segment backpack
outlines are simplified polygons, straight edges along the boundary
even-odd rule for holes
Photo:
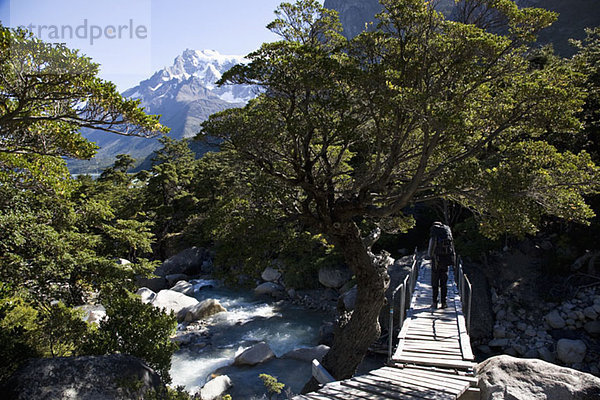
[[[435,256],[442,257],[454,256],[454,251],[452,234],[449,227],[445,225],[441,224],[434,224],[431,229],[431,236],[436,239],[434,251]]]

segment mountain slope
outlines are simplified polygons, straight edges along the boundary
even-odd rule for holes
[[[123,92],[123,96],[139,99],[147,113],[162,115],[160,122],[172,129],[168,136],[178,139],[193,137],[200,130],[200,123],[208,118],[213,113],[234,107],[239,107],[256,95],[251,87],[243,85],[236,85],[217,87],[216,83],[225,71],[237,64],[245,62],[244,57],[222,55],[213,50],[185,50],[182,54],[176,57],[172,66],[163,68],[136,86]],[[139,161],[144,160],[160,147],[158,140],[123,136],[94,131],[86,131],[83,136],[98,144],[100,148],[95,159],[90,161],[69,160],[69,167],[72,173],[95,172],[111,164],[117,154],[130,154]],[[203,154],[207,149],[199,146],[198,151]]]

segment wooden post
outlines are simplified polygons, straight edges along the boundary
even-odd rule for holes
[[[405,316],[406,302],[406,280],[405,278],[403,285],[402,283],[401,292],[401,302],[400,313],[399,326],[401,330]]]
[[[467,332],[470,333],[470,323],[471,315],[472,295],[472,286],[465,274],[465,278],[467,281],[469,291],[468,304],[468,308],[466,326]]]
[[[388,334],[389,338],[388,345],[388,362],[391,360],[392,356],[393,343],[394,321],[393,322],[394,316],[394,292],[391,299],[390,307],[389,320],[390,318],[389,325],[389,329]]]

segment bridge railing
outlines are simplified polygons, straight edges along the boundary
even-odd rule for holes
[[[401,329],[406,316],[406,310],[408,309],[416,283],[418,276],[417,248],[415,248],[409,273],[405,277],[401,283],[393,290],[390,303],[389,317],[388,346],[388,362],[392,357],[394,332],[394,318],[396,299],[397,294],[400,293],[400,301],[398,329]]]
[[[468,333],[470,333],[470,329],[472,292],[472,285],[464,271],[462,259],[459,255],[456,263],[457,267],[455,270],[455,280],[460,296],[462,305],[463,313],[465,317],[466,328]]]

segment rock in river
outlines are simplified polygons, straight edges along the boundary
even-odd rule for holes
[[[254,365],[262,363],[271,359],[275,357],[275,355],[270,347],[264,342],[261,342],[257,344],[244,351],[235,358],[234,365]]]
[[[212,299],[206,299],[199,303],[194,305],[187,308],[185,314],[185,321],[190,322],[206,318],[220,312],[226,312],[227,310],[220,304],[218,300]]]

